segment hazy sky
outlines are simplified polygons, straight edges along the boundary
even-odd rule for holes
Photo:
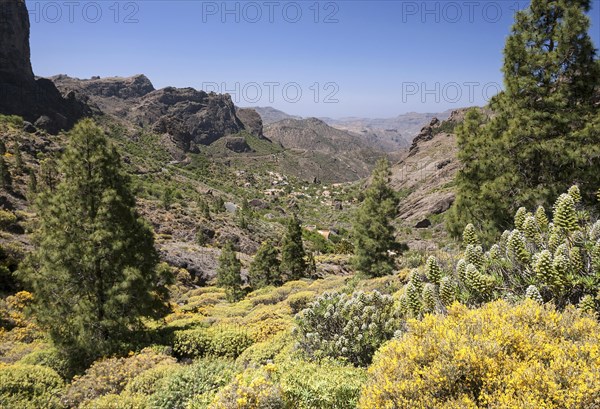
[[[295,115],[340,117],[347,116],[387,117],[407,112],[438,112],[457,107],[484,104],[501,86],[502,50],[516,11],[527,6],[528,1],[403,1],[223,1],[169,0],[117,1],[27,0],[31,23],[32,64],[36,75],[47,76],[62,73],[81,78],[146,74],[157,88],[168,86],[186,87],[230,93],[239,106],[270,105]],[[600,47],[600,0],[596,0],[591,15],[593,26],[591,32],[596,45]]]

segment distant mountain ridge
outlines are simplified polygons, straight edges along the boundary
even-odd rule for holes
[[[289,119],[304,119],[301,117],[288,114],[280,110],[276,109],[272,107],[250,107],[254,110],[261,116],[262,120],[265,125],[271,124],[282,120]]]
[[[316,118],[308,118],[306,119],[285,119],[265,126],[264,133],[267,138],[282,145],[284,148],[294,150],[303,158],[304,166],[312,166],[319,169],[318,179],[325,181],[332,181],[332,175],[342,175],[342,181],[350,181],[369,176],[375,162],[385,154],[381,151],[375,149],[359,136],[331,127],[321,120]]]
[[[443,121],[449,117],[452,111],[448,110],[441,113],[421,113],[411,112],[388,118],[345,117],[341,118],[319,117],[318,119],[330,126],[337,129],[348,132],[360,138],[372,147],[388,152],[395,152],[409,147],[413,139],[425,125],[429,123],[434,117]],[[266,125],[289,119],[302,120],[300,116],[291,115],[285,112],[272,107],[251,107],[259,114]]]
[[[331,126],[336,128],[360,135],[372,144],[387,151],[395,151],[409,146],[414,138],[425,124],[429,123],[434,117],[444,121],[450,116],[451,110],[440,113],[419,113],[413,112],[402,114],[392,118],[368,118],[350,117],[337,119],[329,118],[320,118],[325,122]]]

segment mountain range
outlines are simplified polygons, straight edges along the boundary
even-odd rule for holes
[[[427,124],[435,117],[442,121],[448,118],[453,110],[448,110],[441,113],[423,113],[411,112],[388,118],[376,118],[350,117],[338,118],[320,117],[319,120],[332,127],[349,133],[358,137],[373,148],[387,152],[402,150],[409,147],[414,137],[419,133],[423,126]],[[266,126],[280,121],[292,119],[299,120],[304,118],[292,115],[272,107],[252,107],[261,117]]]

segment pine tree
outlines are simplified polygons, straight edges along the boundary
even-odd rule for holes
[[[225,211],[225,203],[222,197],[220,196],[218,196],[214,201],[214,208],[216,213],[221,213]]]
[[[38,192],[37,181],[37,177],[35,171],[31,170],[29,172],[28,191],[29,195],[34,195]]]
[[[4,157],[0,156],[0,188],[5,189],[10,189],[12,186],[12,178],[10,172],[10,171],[5,160],[4,161]]]
[[[15,169],[19,175],[20,174],[22,173],[24,169],[24,165],[22,155],[20,148],[20,144],[17,142],[14,147],[15,168]]]
[[[306,252],[305,251],[302,240],[302,232],[300,224],[295,214],[288,220],[286,235],[283,237],[281,249],[281,272],[286,278],[286,280],[297,280],[306,276],[307,272]]]
[[[40,161],[40,174],[41,190],[49,191],[53,193],[59,181],[59,178],[56,161],[52,158],[46,158]]]
[[[171,186],[167,186],[164,190],[161,197],[162,205],[165,210],[169,210],[171,207],[173,203],[174,195],[174,190]]]
[[[313,278],[317,278],[317,271],[316,260],[313,252],[309,252],[308,251],[306,260],[307,264],[307,273],[308,277]]]
[[[231,242],[227,242],[222,251],[219,260],[219,266],[217,272],[217,285],[226,289],[227,298],[231,302],[239,301],[245,295],[242,289],[241,268],[241,264],[235,253],[233,245]]]
[[[202,197],[198,197],[197,202],[197,206],[203,218],[207,220],[211,220],[210,209],[210,208],[207,202]]]
[[[64,176],[54,191],[41,192],[37,205],[39,225],[34,237],[35,249],[25,262],[20,276],[31,288],[34,294],[33,310],[39,324],[47,330],[56,345],[67,353],[77,363],[87,363],[99,356],[110,354],[127,345],[135,331],[143,329],[143,318],[158,318],[168,311],[165,302],[168,295],[165,285],[169,284],[172,278],[168,270],[158,265],[159,257],[154,247],[153,232],[135,211],[135,199],[130,190],[129,179],[123,172],[118,152],[109,143],[103,132],[92,120],[86,119],[77,124],[71,132],[67,148],[60,162],[60,169]]]
[[[451,233],[458,237],[463,226],[472,221],[480,231],[487,231],[486,239],[511,225],[509,217],[520,205],[530,208],[540,203],[547,204],[577,181],[583,202],[590,202],[594,191],[600,183],[600,108],[595,102],[600,82],[600,66],[589,33],[590,20],[586,14],[590,9],[591,0],[532,0],[528,9],[516,13],[515,22],[505,47],[503,66],[505,90],[491,100],[490,106],[494,112],[494,117],[486,121],[471,112],[458,132],[459,156],[463,166],[457,177],[457,197],[448,221],[448,227]]]
[[[253,289],[257,289],[271,285],[279,285],[281,282],[279,267],[280,263],[279,258],[279,252],[276,246],[271,242],[267,241],[262,244],[258,250],[250,266],[248,276],[250,285]]]
[[[388,161],[384,159],[378,162],[372,176],[371,183],[365,193],[364,200],[356,213],[354,221],[355,256],[353,260],[354,265],[357,270],[373,277],[387,275],[393,272],[395,264],[394,256],[389,252],[398,249],[395,240],[393,222],[397,213],[398,201],[394,191],[389,187],[390,173],[390,166]]]
[[[244,198],[238,211],[238,222],[239,226],[243,229],[248,229],[250,220],[252,220],[254,216],[253,212],[251,208],[247,199]]]

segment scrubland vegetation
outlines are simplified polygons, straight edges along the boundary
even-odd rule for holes
[[[57,140],[63,149],[49,149],[41,156],[22,149],[17,136],[0,144],[0,187],[22,207],[0,209],[0,408],[180,409],[579,408],[600,408],[600,187],[599,172],[600,66],[587,33],[589,1],[532,1],[529,9],[519,12],[505,51],[506,90],[490,105],[496,115],[486,119],[473,110],[458,127],[461,167],[456,185],[457,201],[444,219],[455,240],[436,253],[408,250],[396,241],[396,209],[403,196],[390,187],[390,164],[380,160],[363,192],[360,184],[340,186],[337,193],[353,205],[334,215],[330,207],[311,197],[310,187],[291,180],[281,188],[298,195],[278,217],[251,205],[229,171],[219,174],[205,155],[195,153],[187,163],[168,163],[156,135],[144,134],[136,141],[126,138],[127,131],[105,119],[85,120]],[[219,253],[216,277],[200,280],[184,268],[165,263],[156,247],[175,232],[157,234],[141,214],[151,209],[167,220],[182,212],[198,221],[188,233],[195,246]],[[216,225],[242,232],[260,243],[252,258],[238,251],[241,244],[215,236],[210,227]],[[341,227],[336,238],[327,239],[306,223],[337,217]],[[18,117],[1,117],[0,132],[16,136],[23,123]],[[211,186],[217,194],[204,194],[198,186]],[[238,203],[236,212],[227,211],[231,199]],[[262,141],[250,140],[258,150]]]

